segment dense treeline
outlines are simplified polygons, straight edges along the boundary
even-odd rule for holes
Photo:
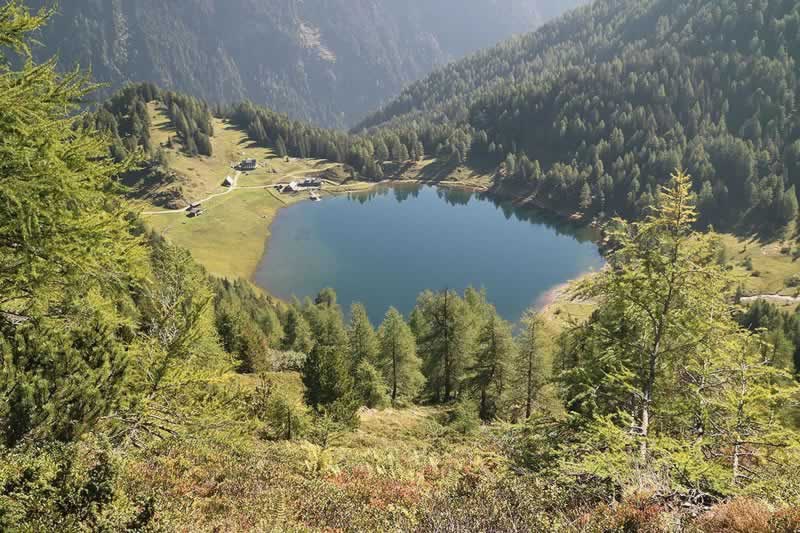
[[[372,407],[423,401],[444,404],[454,401],[479,403],[474,410],[466,409],[468,414],[488,421],[498,416],[520,418],[533,391],[544,370],[536,336],[522,336],[515,341],[510,324],[501,319],[484,294],[469,288],[462,296],[452,291],[422,293],[408,322],[392,307],[376,332],[361,305],[356,303],[351,310],[351,324],[346,325],[334,291],[326,288],[315,300],[297,304],[289,311],[284,348],[307,351],[309,357],[302,368],[308,403],[313,406],[337,405],[341,402]],[[526,376],[528,368],[537,375],[521,385],[515,376]],[[537,320],[532,314],[526,321],[534,328]]]
[[[91,127],[110,136],[111,154],[117,161],[121,161],[141,148],[144,154],[153,166],[166,166],[166,160],[161,146],[154,146],[150,135],[151,121],[147,103],[155,102],[163,108],[178,134],[176,141],[188,155],[212,155],[212,146],[210,138],[214,135],[211,111],[207,103],[186,95],[162,90],[150,83],[127,86],[113,95],[94,112],[83,117],[82,123],[84,127]],[[168,147],[175,147],[170,137]]]
[[[764,301],[758,300],[750,305],[738,318],[739,324],[753,331],[762,331],[768,341],[770,353],[769,357],[779,366],[795,373],[800,377],[800,316],[797,309],[792,313],[783,311],[774,305]]]
[[[732,229],[780,229],[797,217],[797,188],[800,181],[800,132],[794,112],[799,10],[792,2],[761,1],[746,9],[733,2],[686,1],[677,10],[657,0],[646,2],[596,3],[538,31],[455,64],[410,87],[399,99],[363,125],[381,125],[356,135],[316,127],[249,103],[215,108],[215,114],[230,118],[260,144],[272,147],[282,156],[323,158],[347,164],[366,179],[382,179],[386,162],[407,162],[427,155],[455,163],[497,164],[496,185],[535,192],[540,202],[560,210],[580,210],[587,216],[638,218],[656,199],[659,185],[672,169],[681,166],[693,176],[700,212],[699,224]],[[181,145],[190,153],[211,153],[209,106],[195,99],[159,90],[149,84],[124,90],[99,112],[98,126],[116,136],[113,151],[119,159],[139,144],[158,161],[160,151],[149,144],[145,103],[152,98],[163,102],[180,134]]]
[[[321,158],[347,164],[364,176],[371,179],[379,179],[383,177],[383,163],[389,161],[404,162],[410,159],[419,160],[424,154],[423,145],[416,133],[411,131],[406,135],[399,135],[390,131],[382,132],[369,136],[354,136],[340,131],[321,128],[299,121],[292,120],[287,116],[247,102],[218,110],[220,114],[227,117],[240,127],[246,130],[251,138],[264,146],[274,147],[280,157]]]
[[[659,185],[670,170],[682,165],[693,177],[703,223],[731,228],[743,223],[780,228],[796,216],[799,183],[800,126],[795,112],[797,85],[796,67],[800,54],[800,6],[789,0],[759,0],[752,2],[696,0],[600,1],[570,14],[536,32],[442,69],[405,90],[400,97],[362,125],[426,131],[438,124],[468,141],[461,147],[451,143],[445,151],[471,157],[489,158],[501,166],[498,181],[511,180],[537,192],[541,200],[559,208],[635,218],[654,202]],[[442,148],[425,143],[426,153],[436,153]]]

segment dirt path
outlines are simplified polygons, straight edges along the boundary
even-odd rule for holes
[[[236,185],[241,174],[241,172],[237,171],[233,180],[232,186],[228,187],[224,192],[213,194],[202,200],[196,203],[205,203],[215,198],[230,194],[233,190],[238,189]],[[153,211],[147,211],[140,213],[143,215],[158,215],[182,213],[186,213],[186,208],[178,208],[180,209]]]
[[[235,190],[260,190],[273,188],[275,184],[252,186],[237,186],[241,172],[237,171],[234,178],[233,185],[223,192],[210,195],[206,198],[192,203],[205,203],[213,199],[229,194]],[[323,168],[302,170],[294,171],[283,176],[283,179],[305,175],[326,170],[335,166],[335,164]],[[143,211],[141,215],[149,216],[185,213],[187,208],[179,208],[181,209],[152,211]]]

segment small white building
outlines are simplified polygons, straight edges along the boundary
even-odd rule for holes
[[[234,179],[230,176],[226,176],[225,181],[224,179],[223,185],[227,187],[232,187],[234,184]]]

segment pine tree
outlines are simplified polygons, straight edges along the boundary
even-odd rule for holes
[[[401,314],[394,308],[390,308],[379,331],[380,345],[380,364],[384,378],[389,385],[391,401],[393,405],[399,400],[410,400],[416,397],[424,384],[425,379],[421,371],[422,362],[417,355],[415,339],[411,330],[404,320]]]
[[[516,349],[510,324],[500,318],[492,306],[488,313],[488,318],[485,322],[478,336],[475,363],[471,380],[479,395],[479,409],[480,417],[484,420],[490,420],[495,417],[503,401],[509,383],[511,364],[516,355]]]
[[[288,156],[288,152],[284,138],[281,136],[279,136],[276,141],[276,152],[280,158],[284,158]]]
[[[92,88],[81,73],[58,74],[53,60],[38,66],[27,60],[21,70],[14,70],[0,48],[0,256],[0,356],[4,361],[0,375],[0,436],[8,446],[24,438],[71,440],[90,429],[122,400],[125,376],[127,345],[131,335],[133,287],[144,281],[146,265],[142,247],[125,203],[110,193],[113,178],[131,165],[109,159],[108,141],[88,126],[91,122],[77,108]],[[47,13],[33,16],[15,0],[0,6],[0,45],[30,59],[26,36],[44,23]]]
[[[351,357],[351,367],[354,371],[359,366],[361,362],[367,362],[374,365],[377,362],[379,350],[378,338],[372,325],[369,320],[365,307],[361,303],[356,303],[351,306],[351,322],[348,331],[349,344]]]
[[[314,345],[314,343],[311,328],[304,316],[292,305],[288,311],[286,317],[286,323],[283,341],[283,350],[309,354]]]
[[[798,213],[798,201],[795,187],[793,184],[789,189],[784,192],[781,198],[779,213],[779,222],[781,225],[785,225],[797,219]]]
[[[545,368],[542,358],[542,350],[540,343],[542,324],[541,319],[535,311],[531,309],[525,312],[520,322],[522,329],[517,341],[518,345],[517,356],[514,366],[514,373],[516,377],[518,390],[522,393],[522,399],[525,406],[525,419],[529,419],[533,411],[533,404],[539,391],[545,380],[544,372]]]
[[[584,183],[581,189],[579,197],[578,205],[581,210],[585,212],[591,207],[592,203],[592,196],[591,189],[588,183]]]
[[[424,370],[429,391],[437,402],[448,402],[460,393],[468,370],[472,363],[474,336],[471,326],[473,325],[469,307],[454,291],[446,290],[439,293],[423,292],[418,299],[414,326],[417,337],[418,350],[424,359]]]

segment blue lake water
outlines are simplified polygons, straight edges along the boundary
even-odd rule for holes
[[[415,185],[380,186],[372,191],[327,198],[320,202],[303,202],[281,210],[274,220],[267,249],[255,276],[255,282],[275,296],[283,298],[314,296],[325,287],[334,288],[345,311],[354,302],[363,302],[373,323],[379,324],[391,305],[407,315],[413,307],[418,294],[424,290],[485,288],[489,299],[505,319],[517,321],[525,309],[536,304],[548,290],[585,272],[602,267],[603,261],[589,231],[561,224],[541,211],[496,202],[483,195],[466,191]]]

